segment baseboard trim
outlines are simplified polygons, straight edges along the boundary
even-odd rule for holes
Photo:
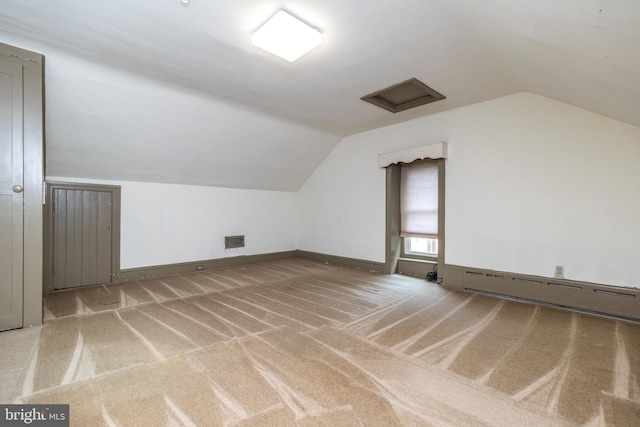
[[[175,274],[193,272],[201,270],[210,270],[273,261],[298,257],[297,250],[288,251],[272,253],[231,257],[171,264],[125,269],[121,270],[117,280],[112,283],[116,283],[154,278],[170,276]]]
[[[163,277],[202,270],[210,270],[279,260],[293,258],[301,258],[328,264],[363,270],[380,273],[385,273],[386,264],[377,262],[299,250],[291,250],[282,252],[241,256],[162,265],[122,269],[113,283],[117,283]]]
[[[385,274],[387,267],[385,263],[345,257],[325,254],[321,253],[297,250],[297,256],[301,258],[338,266]]]
[[[440,274],[443,279],[443,286],[447,288],[486,294],[544,304],[566,309],[616,317],[625,320],[640,321],[640,289],[536,276],[469,267],[445,264]]]

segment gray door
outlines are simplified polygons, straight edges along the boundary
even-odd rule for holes
[[[53,193],[53,289],[61,289],[89,285],[110,283],[112,276],[112,208],[113,204],[112,193],[108,191],[100,191],[54,188]]]
[[[23,128],[22,65],[0,60],[0,330],[22,328],[23,292],[23,136]]]

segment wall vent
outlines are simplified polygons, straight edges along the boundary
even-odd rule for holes
[[[245,246],[245,236],[243,235],[237,235],[235,236],[225,236],[225,249],[240,248]]]
[[[612,296],[616,296],[628,298],[635,298],[637,297],[633,294],[629,294],[627,293],[617,292],[604,290],[594,289],[594,293]]]
[[[542,281],[530,279],[523,278],[517,277],[513,277],[512,280],[517,282],[531,284],[542,285],[543,283]]]
[[[446,97],[415,78],[413,78],[365,96],[361,98],[363,100],[394,113],[413,108],[444,99]]]
[[[482,276],[484,274],[481,272],[469,271],[465,271],[465,274],[478,276]]]
[[[547,283],[548,286],[561,288],[575,290],[582,290],[582,288],[578,286],[568,285],[549,282],[550,283]]]

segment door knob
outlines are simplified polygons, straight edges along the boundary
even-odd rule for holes
[[[21,193],[23,191],[23,187],[19,185],[14,185],[12,188],[12,190],[16,193]]]

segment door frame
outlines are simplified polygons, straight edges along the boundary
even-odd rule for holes
[[[53,281],[54,249],[53,250],[54,235],[53,218],[54,214],[53,203],[53,197],[54,191],[58,189],[88,191],[110,192],[112,197],[111,218],[111,283],[119,281],[120,269],[120,226],[121,202],[120,198],[121,192],[121,187],[114,185],[91,184],[68,182],[46,181],[46,198],[44,220],[44,287],[46,291],[50,292],[54,290]]]
[[[23,154],[24,161],[23,170],[24,203],[23,218],[23,279],[22,328],[42,325],[43,307],[42,301],[43,289],[43,216],[44,146],[45,142],[44,131],[44,55],[1,43],[0,44],[0,59],[20,64],[23,68]]]

